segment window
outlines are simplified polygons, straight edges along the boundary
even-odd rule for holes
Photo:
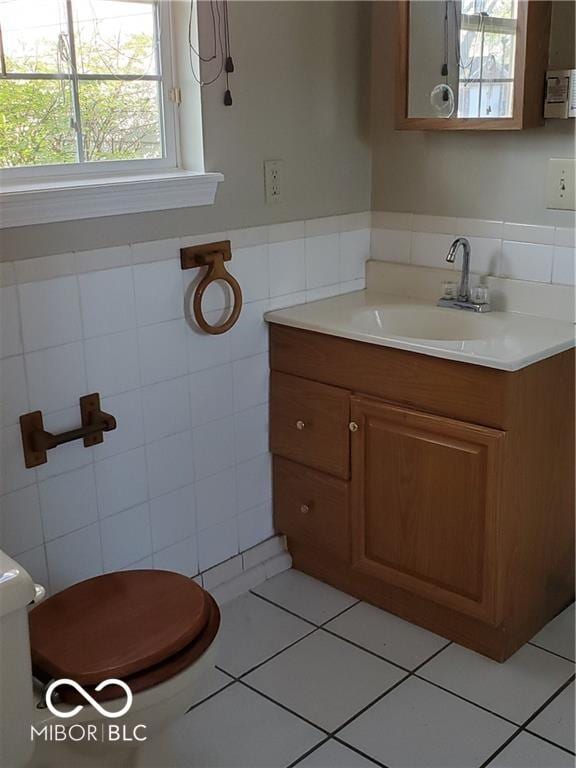
[[[189,44],[197,45],[196,17],[192,15],[190,4],[165,0],[0,0],[0,228],[213,204],[222,174],[204,172],[203,164],[200,86],[189,75]],[[168,98],[171,92],[182,94],[181,109]],[[183,80],[182,91],[174,86],[173,73]]]
[[[171,83],[171,50],[161,44],[170,23],[168,3],[145,0],[47,0],[31,3],[24,0],[0,0],[0,167],[19,172],[17,177],[98,172],[177,167],[174,107],[167,98]]]
[[[517,0],[463,0],[460,30],[459,55],[460,73],[458,108],[458,117],[469,118],[485,117],[498,118],[512,117],[513,111],[514,64],[517,21]]]

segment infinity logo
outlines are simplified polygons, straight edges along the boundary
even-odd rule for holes
[[[115,685],[121,687],[126,694],[127,700],[124,706],[118,711],[109,711],[100,705],[101,704],[93,699],[91,695],[74,680],[64,678],[55,681],[50,684],[46,691],[46,704],[49,710],[55,715],[62,718],[70,718],[75,716],[83,707],[83,705],[77,705],[73,710],[62,711],[58,709],[52,701],[53,692],[61,685],[67,685],[72,687],[90,704],[104,717],[113,718],[117,718],[121,717],[128,712],[132,704],[133,698],[132,692],[126,683],[117,679],[108,679],[98,684],[94,689],[98,692],[111,685]]]

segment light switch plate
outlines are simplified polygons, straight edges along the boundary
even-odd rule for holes
[[[557,159],[553,158],[548,161],[547,179],[546,186],[546,207],[552,209],[575,210],[575,191],[576,159]]]

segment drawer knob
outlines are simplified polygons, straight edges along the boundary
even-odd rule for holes
[[[301,431],[304,430],[305,426],[305,422],[301,420],[298,420],[296,423],[296,428]]]
[[[350,422],[349,425],[349,429],[351,432],[355,432],[358,431],[359,427],[357,423],[355,422]]]
[[[306,504],[302,504],[300,507],[300,512],[303,514],[308,514],[310,511],[310,506]]]

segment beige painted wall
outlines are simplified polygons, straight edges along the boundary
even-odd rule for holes
[[[572,225],[574,217],[573,213],[546,210],[544,192],[547,160],[552,157],[574,157],[574,120],[551,120],[542,128],[516,132],[429,132],[395,131],[393,127],[394,111],[395,34],[393,2],[374,3],[372,31],[373,192],[372,201],[374,210],[403,211],[435,215],[499,219],[528,223]],[[552,67],[565,68],[574,67],[574,4],[567,0],[553,3],[550,62]]]
[[[271,2],[231,2],[230,7],[231,39],[236,69],[231,81],[234,104],[230,109],[222,105],[223,87],[221,83],[203,91],[203,110],[206,170],[223,172],[227,180],[219,188],[216,205],[211,207],[120,216],[1,230],[0,237],[3,259],[22,258],[264,224],[366,210],[370,207],[369,89],[369,3],[354,2]],[[284,158],[286,181],[284,202],[271,206],[264,203],[263,160]]]

